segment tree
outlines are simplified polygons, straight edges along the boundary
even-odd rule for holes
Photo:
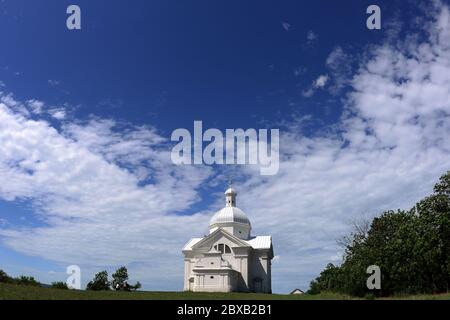
[[[0,283],[12,283],[14,282],[13,278],[8,275],[7,273],[0,269]]]
[[[140,282],[138,280],[137,282],[133,287],[132,285],[133,289],[133,290],[137,290],[141,288],[142,286]]]
[[[450,211],[448,195],[442,193],[438,193],[426,198],[417,204],[415,210],[417,217],[417,228],[418,238],[415,244],[415,250],[417,258],[417,264],[421,271],[421,284],[429,293],[449,291],[450,287]]]
[[[108,274],[106,270],[100,272],[95,275],[94,279],[87,284],[87,290],[98,291],[110,290],[110,283],[108,279]]]
[[[324,291],[335,291],[339,289],[339,275],[340,269],[331,263],[329,263],[326,267],[315,280],[311,281],[310,288],[307,293],[310,294],[318,294]]]
[[[112,276],[113,280],[112,281],[112,285],[113,289],[118,290],[126,290],[127,282],[128,278],[128,272],[126,267],[124,266],[123,266],[116,270],[116,271]]]
[[[381,295],[448,292],[450,288],[450,171],[443,175],[435,186],[433,194],[418,202],[415,207],[407,211],[388,211],[373,219],[368,228],[364,225],[355,225],[354,231],[348,236],[342,238],[339,242],[345,249],[343,263],[338,267],[329,264],[315,280],[311,282],[310,293],[318,293],[324,291],[332,291],[354,295],[363,296],[373,292],[368,290],[366,286],[367,275],[366,271],[368,266],[375,265],[380,266],[382,281],[381,290],[374,293]]]
[[[129,279],[127,267],[123,266],[118,269],[115,272],[112,276],[113,280],[112,281],[112,288],[116,290],[123,290],[127,291],[134,290],[141,288],[141,286],[140,282],[138,282],[134,285],[129,285],[127,281]]]
[[[25,276],[23,275],[19,277],[14,279],[14,281],[15,283],[20,285],[35,286],[41,286],[41,285],[34,277],[30,276]]]
[[[51,287],[51,288],[58,289],[68,290],[69,289],[66,283],[64,282],[52,282]]]

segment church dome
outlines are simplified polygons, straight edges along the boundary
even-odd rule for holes
[[[230,187],[225,191],[225,193],[223,194],[228,195],[233,195],[231,194],[237,195],[237,193],[234,188]]]
[[[210,226],[217,225],[215,224],[230,223],[237,223],[246,224],[250,225],[250,222],[248,218],[244,212],[240,209],[236,207],[228,206],[226,206],[215,214],[210,221]]]
[[[250,236],[251,224],[248,218],[244,212],[240,209],[236,207],[236,200],[237,192],[231,187],[225,191],[226,206],[214,214],[210,221],[209,227],[210,229],[210,233],[214,232],[217,228],[221,228],[242,239],[248,239]]]

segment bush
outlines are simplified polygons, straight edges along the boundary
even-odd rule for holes
[[[106,270],[100,272],[95,275],[94,279],[87,284],[87,290],[97,291],[101,291],[110,290],[110,283],[108,280],[108,274]]]
[[[367,300],[374,300],[376,298],[374,294],[373,293],[370,293],[366,294],[364,298]]]
[[[345,249],[343,263],[337,267],[330,264],[311,284],[309,292],[313,294],[327,291],[331,291],[363,297],[396,295],[403,294],[421,294],[442,293],[450,291],[450,172],[446,172],[435,186],[433,194],[420,201],[411,209],[407,211],[388,211],[375,218],[365,227],[357,226],[350,236],[345,237],[341,242]],[[371,291],[366,286],[366,281],[368,277],[366,270],[369,265],[378,265],[381,270],[381,290]]]
[[[112,284],[112,288],[118,291],[120,290],[124,291],[128,291],[137,290],[141,288],[141,285],[139,281],[134,285],[130,285],[127,281],[129,277],[127,268],[123,266],[116,270],[116,271],[112,276],[113,279]]]
[[[31,276],[25,276],[23,275],[15,279],[14,280],[15,283],[20,285],[33,286],[40,286],[42,285]]]
[[[8,274],[2,270],[0,268],[0,283],[13,283],[14,281],[14,279],[12,277],[8,276]]]
[[[51,287],[51,288],[58,289],[68,290],[69,289],[66,283],[62,282],[52,282]]]
[[[128,278],[128,273],[127,268],[123,266],[116,270],[116,272],[112,274],[112,285],[113,289],[118,290],[129,290],[129,287],[127,281],[129,277]]]
[[[137,282],[133,287],[134,290],[137,290],[141,288],[142,286],[140,282],[138,280]]]

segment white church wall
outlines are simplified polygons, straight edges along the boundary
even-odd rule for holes
[[[205,270],[195,274],[194,289],[193,291],[198,292],[229,292],[236,291],[236,281],[237,273],[231,270],[227,271],[223,271]]]
[[[185,261],[185,277],[184,286],[185,290],[217,292],[239,291],[248,292],[246,291],[271,292],[271,260],[273,255],[270,236],[253,238],[249,240],[251,225],[244,212],[235,206],[235,199],[236,193],[233,189],[229,189],[225,192],[228,198],[227,207],[217,212],[210,221],[210,234],[204,238],[194,238],[184,247]],[[266,248],[270,245],[269,249],[254,249],[257,248]],[[193,282],[189,280],[195,279]]]
[[[267,252],[264,250],[254,250],[251,259],[250,275],[251,274],[249,281],[250,285],[250,289],[253,291],[260,290],[263,292],[271,292],[270,264],[270,259]],[[259,278],[261,280],[261,284],[257,283]]]

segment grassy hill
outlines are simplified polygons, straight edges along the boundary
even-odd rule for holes
[[[65,290],[37,287],[6,284],[0,283],[0,300],[4,299],[11,300],[196,300],[277,300],[343,300],[354,299],[351,297],[338,294],[329,293],[317,295],[293,295],[240,293],[202,293],[180,292],[148,292],[144,291],[132,292],[116,292],[112,291],[104,292],[87,291]],[[425,295],[402,297],[396,297],[392,299],[415,299],[419,300],[426,299],[450,300],[450,294],[445,294],[441,295]]]

